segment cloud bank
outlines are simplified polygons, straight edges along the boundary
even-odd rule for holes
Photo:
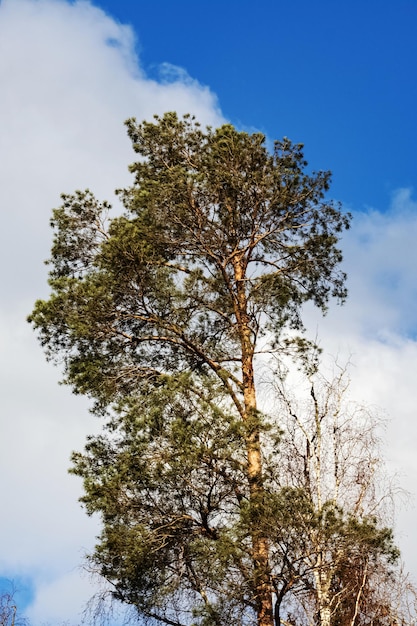
[[[83,446],[85,435],[100,427],[88,414],[86,401],[72,396],[67,388],[57,387],[59,373],[47,364],[25,319],[37,297],[47,296],[46,270],[42,263],[50,248],[49,220],[52,207],[59,205],[59,193],[90,187],[98,197],[114,201],[113,189],[130,183],[127,165],[134,157],[121,122],[128,117],[146,118],[170,110],[194,113],[203,124],[217,125],[224,121],[215,95],[180,69],[167,64],[161,70],[159,81],[149,79],[136,54],[134,33],[88,2],[66,2],[62,0],[1,0],[0,5],[0,116],[2,120],[0,205],[3,217],[0,232],[2,300],[0,310],[0,378],[2,385],[0,460],[2,507],[0,538],[0,576],[32,579],[35,596],[27,611],[34,623],[76,622],[93,587],[78,569],[85,551],[92,547],[98,529],[96,520],[87,518],[76,501],[82,491],[76,479],[66,474],[70,452]],[[417,470],[413,446],[417,433],[415,422],[415,373],[417,369],[417,307],[415,269],[417,262],[417,208],[410,189],[398,190],[388,209],[356,213],[352,229],[344,240],[345,266],[349,275],[350,297],[344,308],[332,307],[324,321],[309,309],[307,313],[309,329],[318,329],[324,351],[353,356],[352,388],[355,396],[385,408],[393,419],[388,429],[390,464],[404,474],[406,487],[414,491],[413,476]],[[413,540],[413,513],[400,514],[400,536],[409,567],[417,574],[417,547]]]
[[[372,407],[386,419],[385,452],[389,472],[397,475],[399,483],[408,494],[398,502],[396,534],[406,565],[417,582],[417,541],[415,535],[417,458],[415,453],[417,437],[416,404],[417,342],[417,282],[416,278],[417,254],[417,204],[411,188],[396,190],[382,211],[370,208],[362,212],[354,212],[352,226],[343,239],[344,267],[348,275],[349,297],[343,307],[332,306],[324,319],[310,309],[307,313],[309,331],[318,334],[324,354],[336,355],[341,362],[351,361],[351,395],[357,400]]]
[[[92,547],[97,529],[96,521],[87,518],[76,502],[82,490],[77,480],[66,475],[71,450],[81,448],[86,434],[98,426],[88,413],[86,402],[56,384],[60,373],[47,364],[25,319],[35,299],[47,295],[46,272],[43,261],[49,254],[51,233],[49,227],[51,209],[60,203],[60,193],[91,187],[98,197],[114,200],[113,190],[130,182],[127,166],[134,158],[122,121],[132,116],[142,119],[171,110],[194,113],[202,123],[216,125],[223,121],[215,95],[180,69],[167,65],[162,68],[160,82],[149,79],[141,67],[135,49],[135,38],[131,29],[116,22],[99,9],[86,2],[71,3],[58,0],[2,0],[0,4],[0,117],[2,121],[0,206],[2,212],[0,277],[2,289],[0,313],[0,378],[2,385],[0,457],[2,508],[0,539],[0,574],[11,578],[32,577],[35,587],[35,599],[27,613],[34,623],[76,621],[92,590],[87,578],[78,571],[84,552]]]

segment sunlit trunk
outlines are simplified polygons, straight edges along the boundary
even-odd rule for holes
[[[258,610],[258,626],[272,626],[274,622],[272,604],[272,591],[269,576],[269,550],[268,541],[256,527],[256,515],[255,513],[252,531],[252,543],[255,572],[255,582]],[[246,442],[247,446],[248,472],[248,477],[250,489],[251,504],[254,512],[257,507],[262,507],[264,495],[262,469],[262,460],[261,456],[259,427],[252,426],[251,422],[256,413],[256,398],[252,371],[252,383],[245,395],[245,408],[249,425]]]
[[[241,262],[236,261],[234,265],[237,290],[237,298],[236,315],[240,333],[242,352],[242,376],[246,427],[247,471],[251,503],[254,519],[251,531],[254,568],[254,579],[256,598],[258,626],[274,626],[272,589],[269,572],[269,549],[268,540],[256,526],[256,510],[263,506],[264,495],[261,448],[260,443],[260,429],[258,421],[253,361],[253,343],[247,310],[247,305],[244,281],[244,271]]]

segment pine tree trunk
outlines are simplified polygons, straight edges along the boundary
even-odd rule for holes
[[[253,557],[255,573],[255,585],[259,626],[273,626],[272,591],[269,578],[269,551],[268,540],[258,531],[256,509],[262,507],[264,494],[262,475],[262,462],[260,446],[259,428],[251,426],[256,410],[256,397],[254,385],[245,386],[245,404],[247,419],[249,423],[247,438],[247,455],[248,463],[247,467],[252,510],[254,511],[253,519],[252,540]],[[252,384],[253,382],[253,371],[252,373]]]
[[[237,287],[237,318],[241,341],[242,353],[242,376],[244,399],[246,428],[247,470],[253,519],[251,532],[254,569],[254,582],[256,598],[258,626],[274,626],[272,594],[269,572],[269,547],[267,539],[257,527],[257,510],[262,509],[264,494],[262,464],[262,457],[260,443],[260,430],[257,418],[257,408],[253,361],[254,349],[251,335],[250,322],[247,310],[247,304],[244,280],[244,273],[242,260],[236,260],[235,265],[235,275]]]

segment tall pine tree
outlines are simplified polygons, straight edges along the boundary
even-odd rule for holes
[[[330,172],[307,173],[302,148],[286,139],[276,142],[271,155],[262,134],[239,133],[231,124],[203,131],[193,118],[169,113],[151,123],[129,120],[126,126],[139,160],[130,167],[135,179],[132,187],[119,192],[125,208],[124,215],[108,220],[108,204],[98,202],[89,191],[63,196],[63,205],[54,211],[52,223],[55,232],[50,265],[51,298],[37,302],[30,318],[49,357],[65,363],[65,383],[94,399],[96,412],[108,414],[108,434],[89,441],[85,455],[75,455],[75,471],[85,478],[87,511],[99,511],[103,517],[103,534],[92,558],[99,570],[114,585],[116,597],[134,605],[141,615],[165,624],[245,624],[272,625],[274,588],[271,576],[270,547],[262,516],[267,503],[263,471],[262,432],[267,426],[257,407],[256,366],[258,351],[278,350],[284,329],[302,329],[301,306],[309,300],[324,311],[331,296],[343,301],[346,295],[338,239],[350,220],[327,196]]]

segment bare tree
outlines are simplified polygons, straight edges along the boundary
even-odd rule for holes
[[[28,626],[28,621],[19,615],[15,596],[16,594],[16,588],[13,582],[10,580],[9,586],[9,590],[2,590],[0,594],[0,626]]]
[[[296,374],[280,371],[276,380],[277,406],[283,431],[277,447],[270,449],[270,492],[282,493],[276,516],[276,532],[271,559],[276,598],[275,623],[329,626],[415,624],[415,590],[409,579],[405,578],[399,565],[399,552],[392,539],[393,502],[397,489],[393,481],[385,475],[380,446],[379,433],[382,421],[375,413],[350,400],[347,368],[335,365],[327,377],[319,366],[317,353],[304,354],[302,366]]]

